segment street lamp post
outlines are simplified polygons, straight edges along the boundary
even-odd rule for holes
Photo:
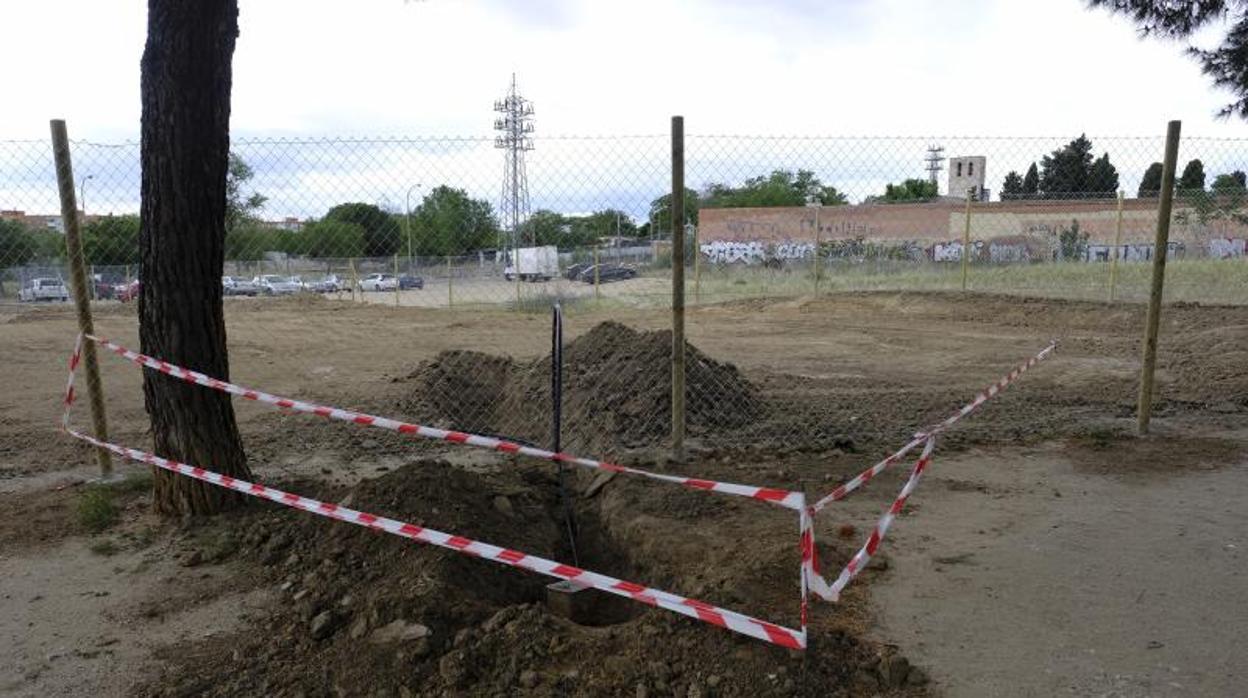
[[[79,208],[83,214],[83,223],[85,224],[86,205],[85,202],[85,189],[87,181],[94,179],[94,174],[87,174],[80,180],[79,187]]]
[[[410,195],[413,189],[421,187],[421,183],[415,183],[408,188],[405,197],[405,215],[404,220],[407,243],[407,249],[409,261],[408,268],[408,272],[412,273],[413,257],[413,252],[410,221],[411,210],[410,209]]]

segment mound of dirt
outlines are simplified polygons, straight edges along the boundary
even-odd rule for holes
[[[281,600],[241,630],[227,636],[196,638],[162,651],[162,674],[135,691],[141,695],[356,695],[379,696],[513,695],[868,695],[883,688],[924,682],[923,673],[889,672],[877,649],[847,629],[813,628],[813,652],[794,653],[639,604],[606,625],[581,626],[549,613],[540,601],[549,578],[288,509],[271,506],[229,517],[228,554],[207,556],[214,564],[233,556],[232,580],[274,590]],[[418,462],[346,491],[317,491],[314,484],[300,483],[292,489],[443,530],[570,562],[558,520],[558,485],[545,464],[518,465],[483,474],[460,470],[441,462]],[[776,617],[780,603],[792,612],[794,550],[782,561],[770,552],[765,559],[733,548],[718,527],[707,527],[700,548],[725,551],[710,565],[690,564],[689,554],[674,555],[675,565],[640,540],[627,541],[647,558],[638,569],[612,545],[613,536],[641,537],[666,551],[654,529],[639,529],[632,511],[645,483],[613,488],[580,503],[582,565],[611,574],[663,583],[693,593],[720,591],[716,599]],[[791,538],[790,521],[778,522],[765,533]],[[664,531],[671,525],[656,512],[646,518]],[[781,577],[756,576],[760,564]],[[749,577],[750,584],[732,584],[737,576]],[[615,513],[597,518],[599,505]]]
[[[657,445],[670,433],[671,409],[671,331],[642,332],[615,322],[603,322],[564,347],[563,404],[563,441],[566,447],[607,452]],[[421,365],[408,377],[415,389],[401,400],[401,407],[421,419],[446,428],[507,436],[546,445],[550,436],[550,355],[524,364],[478,352],[448,351]],[[712,435],[740,429],[761,420],[767,411],[756,387],[731,364],[714,360],[686,342],[687,428],[691,435]]]

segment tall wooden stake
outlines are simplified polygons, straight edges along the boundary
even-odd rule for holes
[[[65,120],[51,120],[51,135],[65,237],[66,251],[71,269],[71,288],[77,313],[78,330],[84,334],[94,334],[93,322],[90,306],[90,294],[82,246],[70,150]],[[94,342],[88,340],[83,343],[83,360],[95,436],[102,441],[109,441],[103,394]],[[102,479],[112,476],[111,453],[103,449],[96,449]]]
[[[1138,434],[1143,435],[1149,432],[1157,348],[1157,340],[1163,291],[1169,232],[1173,200],[1175,175],[1181,127],[1181,121],[1175,120],[1168,123],[1158,214],[1157,230],[1155,241],[1151,287],[1143,350],[1143,359],[1138,406]]]
[[[671,122],[671,158],[672,188],[670,217],[672,226],[672,319],[673,323],[671,365],[672,371],[671,422],[671,434],[673,454],[677,460],[683,460],[684,454],[685,419],[685,342],[684,331],[685,309],[684,282],[685,236],[684,131],[683,116],[673,116]]]

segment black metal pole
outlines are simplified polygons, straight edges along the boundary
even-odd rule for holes
[[[562,392],[562,313],[560,304],[556,302],[552,307],[551,391],[552,399],[552,450],[557,453],[561,452],[561,414]],[[564,464],[560,461],[557,465],[559,489],[572,556],[574,564],[579,565],[579,557],[576,543],[574,518],[566,486]]]

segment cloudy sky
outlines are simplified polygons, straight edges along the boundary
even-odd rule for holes
[[[1212,114],[1230,97],[1213,89],[1178,44],[1139,39],[1129,22],[1086,8],[1081,0],[920,2],[913,0],[701,0],[609,2],[582,0],[241,0],[241,32],[236,52],[232,126],[235,137],[490,135],[493,101],[502,94],[514,70],[524,94],[536,103],[538,135],[664,134],[671,114],[684,114],[690,134],[749,134],[797,136],[1067,136],[1083,132],[1105,136],[1160,136],[1170,118],[1183,119],[1185,134],[1227,138],[1248,136],[1243,122],[1217,120]],[[139,64],[144,38],[145,4],[138,0],[47,0],[15,3],[5,8],[5,38],[0,43],[6,98],[0,113],[0,139],[46,139],[48,118],[67,118],[73,138],[108,143],[137,138]],[[396,185],[374,197],[402,198],[404,188]],[[650,187],[651,173],[626,176]]]

